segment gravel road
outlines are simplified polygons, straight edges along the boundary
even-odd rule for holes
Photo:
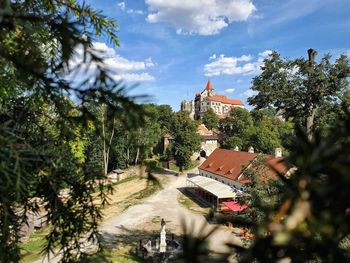
[[[101,225],[101,231],[107,239],[113,237],[120,235],[126,235],[134,233],[139,229],[150,223],[154,217],[163,218],[167,222],[166,229],[172,229],[179,233],[182,232],[184,219],[185,219],[186,225],[191,226],[189,230],[196,235],[202,228],[203,224],[207,224],[207,230],[213,229],[213,225],[208,224],[204,216],[187,209],[178,203],[178,197],[180,193],[179,188],[186,187],[186,175],[175,176],[173,175],[167,175],[169,177],[169,183],[165,185],[163,189],[155,195],[145,200],[141,203],[131,207],[122,213],[113,217],[112,217]],[[229,230],[224,227],[220,227],[211,237],[209,241],[210,248],[216,251],[223,252],[227,249],[223,244],[230,242],[241,243],[240,239],[233,235]],[[198,173],[197,169],[192,170],[188,173]]]

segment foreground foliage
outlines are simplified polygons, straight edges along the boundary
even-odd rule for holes
[[[350,194],[348,190],[350,186],[349,170],[350,166],[350,120],[349,109],[343,109],[348,113],[346,118],[339,118],[336,126],[332,128],[333,134],[327,140],[321,139],[317,132],[314,140],[310,142],[306,133],[299,131],[298,136],[288,160],[298,168],[296,172],[290,179],[286,179],[281,175],[283,181],[284,189],[282,196],[282,201],[276,209],[267,210],[264,216],[265,220],[258,227],[256,233],[257,237],[251,247],[246,251],[242,253],[241,262],[250,262],[254,259],[264,262],[276,262],[280,259],[289,258],[296,262],[314,261],[331,262],[348,262],[350,258],[350,248],[348,239],[350,231]]]
[[[109,38],[114,45],[118,45],[116,22],[107,18],[84,3],[74,1],[46,0],[35,0],[31,1],[1,1],[0,9],[0,161],[0,257],[3,262],[18,262],[20,258],[19,241],[22,227],[27,220],[30,212],[44,211],[44,217],[50,225],[45,251],[60,251],[64,262],[79,261],[82,254],[82,243],[87,242],[99,244],[98,223],[101,218],[100,207],[106,203],[106,190],[100,183],[104,176],[101,166],[95,164],[97,159],[87,158],[86,151],[92,148],[86,139],[92,130],[99,134],[101,122],[89,106],[93,103],[103,104],[108,108],[111,115],[118,118],[118,112],[128,112],[128,122],[133,127],[137,127],[144,122],[144,109],[132,98],[127,96],[123,87],[113,79],[112,74],[104,67],[100,51],[94,49],[93,44],[94,37],[103,35]],[[92,65],[96,65],[94,74],[84,74],[79,78],[72,78]],[[82,51],[82,63],[70,63],[78,50]],[[119,118],[120,122],[125,125],[124,119]],[[98,206],[95,198],[101,199]],[[99,190],[96,197],[96,186]],[[73,103],[69,98],[75,98]]]

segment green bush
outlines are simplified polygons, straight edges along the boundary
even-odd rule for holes
[[[162,168],[162,164],[157,160],[151,159],[153,160],[145,160],[144,163],[148,170],[154,171],[155,170],[161,170]]]

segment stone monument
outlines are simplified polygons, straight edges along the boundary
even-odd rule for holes
[[[161,222],[161,226],[160,239],[160,243],[159,252],[161,253],[165,253],[166,251],[166,245],[167,247],[166,240],[166,235],[165,226],[166,224],[164,219],[162,219]]]

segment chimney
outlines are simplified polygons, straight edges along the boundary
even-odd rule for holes
[[[282,157],[282,149],[280,148],[276,148],[275,151],[275,158],[279,158]]]
[[[239,151],[239,147],[237,145],[234,149],[234,151]]]
[[[254,153],[254,149],[251,145],[248,149],[249,154],[250,153]]]

